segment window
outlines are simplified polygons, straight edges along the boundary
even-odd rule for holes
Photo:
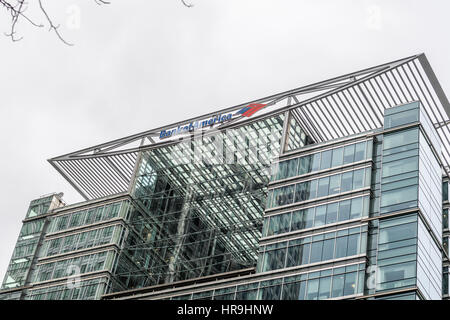
[[[413,128],[413,129],[406,130],[394,133],[384,135],[383,147],[384,149],[385,150],[393,148],[398,147],[404,146],[413,143],[418,142],[418,132],[419,132],[417,128]]]
[[[418,185],[409,187],[382,192],[381,201],[381,207],[391,206],[412,201],[417,200],[418,194]],[[404,207],[395,208],[398,210],[407,208],[412,206],[408,205]]]
[[[301,255],[302,246],[300,245],[295,245],[297,246],[292,246],[288,247],[287,256],[286,267],[290,267],[299,265],[299,263]]]
[[[327,205],[326,224],[328,224],[333,223],[337,221],[338,209],[338,203],[332,203]]]
[[[358,234],[353,234],[348,237],[348,245],[347,249],[346,256],[350,256],[358,254],[359,248],[360,235]]]
[[[334,255],[334,249],[335,239],[333,238],[334,239],[329,239],[324,241],[323,243],[322,260],[323,261],[329,260],[333,259]]]
[[[316,227],[324,225],[326,220],[326,206],[324,205],[316,208],[316,212],[315,216],[314,225]]]
[[[357,273],[355,272],[351,272],[353,273],[347,273],[345,276],[344,292],[343,294],[344,296],[351,295],[355,294],[356,288],[356,277]]]
[[[296,282],[292,283],[288,283],[283,285],[283,289],[282,298],[284,300],[297,300],[298,298],[301,283],[299,282]]]
[[[352,190],[353,184],[353,171],[349,171],[351,172],[346,172],[342,174],[341,192],[346,192]]]
[[[444,181],[446,182],[443,182],[442,189],[443,201],[447,201],[449,200],[448,195],[448,181]]]
[[[332,163],[331,165],[332,167],[341,166],[343,162],[343,149],[342,147],[340,148],[334,149],[332,155]]]
[[[380,225],[379,245],[388,242],[393,242],[406,239],[415,238],[417,235],[417,222],[409,222],[411,223],[402,224],[390,227],[385,228]]]
[[[269,251],[265,253],[264,257],[265,259],[263,268],[263,272],[268,271],[279,269],[284,267],[285,258],[286,254],[286,250],[287,249],[283,248],[282,249],[278,249]]]
[[[363,187],[364,185],[364,171],[363,169],[359,169],[359,170],[354,171],[353,178],[353,189],[358,189]]]
[[[319,289],[319,299],[328,299],[330,296],[331,278],[332,277],[322,277],[324,278],[320,278]]]
[[[321,154],[319,153],[315,154],[312,157],[311,171],[315,171],[319,170],[319,167],[321,159]]]
[[[351,200],[346,200],[339,203],[339,215],[338,220],[340,221],[344,221],[350,219],[350,212],[351,204]]]
[[[362,216],[363,206],[363,198],[359,197],[360,198],[355,198],[351,200],[351,212],[350,219],[354,219]]]
[[[321,162],[320,169],[322,170],[327,169],[331,167],[331,164],[332,150],[330,150],[322,152],[321,158]]]
[[[297,175],[298,169],[297,171],[298,163],[298,159],[292,159],[287,161],[288,165],[287,166],[287,173],[286,177],[292,177]]]
[[[416,157],[408,158],[390,162],[386,163],[383,162],[382,171],[382,177],[387,177],[402,174],[404,173],[418,170],[418,167],[419,159],[417,155]]]
[[[307,290],[307,300],[317,300],[318,295],[319,283],[319,279],[313,279],[315,280],[310,280],[308,281]]]
[[[341,177],[340,173],[339,175],[334,175],[330,177],[329,187],[329,191],[328,194],[331,195],[337,194],[340,193]]]
[[[321,197],[329,195],[328,194],[329,182],[330,178],[328,177],[323,178],[319,179],[318,186],[317,197]]]
[[[345,274],[341,274],[339,275],[334,275],[332,279],[332,297],[338,297],[343,296]]]
[[[416,275],[416,261],[410,261],[410,262],[399,264],[384,266],[380,267],[379,271],[380,277],[380,285],[381,289],[386,289],[397,288],[407,286],[414,284],[415,280],[414,279]],[[414,281],[407,281],[411,279]]]
[[[355,162],[364,160],[365,159],[366,143],[367,142],[360,142],[355,145],[355,156],[354,160]]]
[[[348,237],[346,236],[342,237],[338,237],[336,240],[336,254],[335,258],[341,258],[347,256],[347,247]]]
[[[312,171],[312,158],[309,154],[308,156],[301,157],[299,160],[299,166],[298,175],[306,174]]]
[[[443,220],[442,218],[443,229],[447,229],[449,228],[449,224],[448,209],[444,209],[443,212]]]
[[[387,129],[400,126],[406,124],[413,123],[419,121],[419,111],[418,104],[415,105],[417,106],[413,109],[407,110],[400,112],[401,109],[397,111],[397,107],[394,108],[396,109],[392,109],[392,112],[396,112],[391,114],[386,114],[384,120],[384,128]]]
[[[316,241],[318,242],[313,242],[311,248],[311,252],[310,263],[313,263],[321,261],[322,256],[323,242],[324,241]]]
[[[344,164],[348,164],[354,162],[355,146],[354,144],[350,145],[349,145],[344,148],[344,157],[343,162]]]

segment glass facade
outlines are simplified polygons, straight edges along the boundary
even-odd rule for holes
[[[141,299],[200,300],[300,300],[345,299],[391,300],[444,299],[449,297],[448,255],[449,227],[448,177],[443,177],[440,138],[432,121],[420,101],[386,108],[381,128],[316,143],[308,134],[309,130],[293,112],[277,113],[234,127],[232,132],[207,130],[191,137],[139,150],[127,192],[68,206],[56,195],[39,198],[30,204],[0,292],[0,299],[108,299],[123,294],[132,299],[137,291]]]

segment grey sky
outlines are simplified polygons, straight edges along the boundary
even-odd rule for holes
[[[0,85],[2,96],[0,107],[0,139],[2,156],[0,160],[0,198],[2,206],[2,218],[0,226],[0,280],[2,280],[30,200],[51,192],[64,192],[66,202],[73,203],[82,200],[47,162],[48,158],[138,132],[325,79],[422,52],[426,53],[445,91],[450,97],[450,44],[448,40],[450,2],[446,1],[392,0],[369,1],[361,0],[190,0],[196,5],[188,10],[179,0],[112,0],[112,5],[97,7],[92,0],[47,0],[47,7],[68,41],[76,43],[73,47],[64,46],[53,34],[20,24],[18,30],[25,38],[17,44],[0,35]],[[8,31],[8,15],[1,11],[0,31]],[[78,29],[76,15],[78,8],[80,12]],[[30,15],[39,15],[35,10],[30,9]]]

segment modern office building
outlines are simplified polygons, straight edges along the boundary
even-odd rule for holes
[[[87,201],[67,206],[59,193],[31,201],[0,292],[0,299],[215,299],[238,300],[393,299],[447,299],[449,295],[448,275],[449,259],[448,183],[450,175],[450,105],[424,53],[235,106],[54,158],[48,161]]]

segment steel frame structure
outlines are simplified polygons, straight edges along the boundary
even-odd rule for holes
[[[446,175],[450,177],[450,105],[425,55],[423,53],[287,91],[164,126],[53,158],[48,160],[55,169],[87,200],[100,198],[123,192],[129,192],[139,163],[141,152],[178,143],[184,136],[179,136],[161,140],[158,134],[163,130],[169,130],[190,122],[201,121],[206,118],[229,112],[234,112],[250,104],[257,103],[266,104],[265,110],[251,119],[241,116],[214,126],[219,130],[234,128],[284,113],[287,119],[294,118],[298,123],[315,142],[322,142],[376,129],[383,126],[382,122],[384,110],[397,105],[417,100],[421,102],[425,111],[435,126],[442,144],[441,160],[445,167]],[[287,138],[283,137],[283,150]],[[208,127],[203,131],[207,135]]]

